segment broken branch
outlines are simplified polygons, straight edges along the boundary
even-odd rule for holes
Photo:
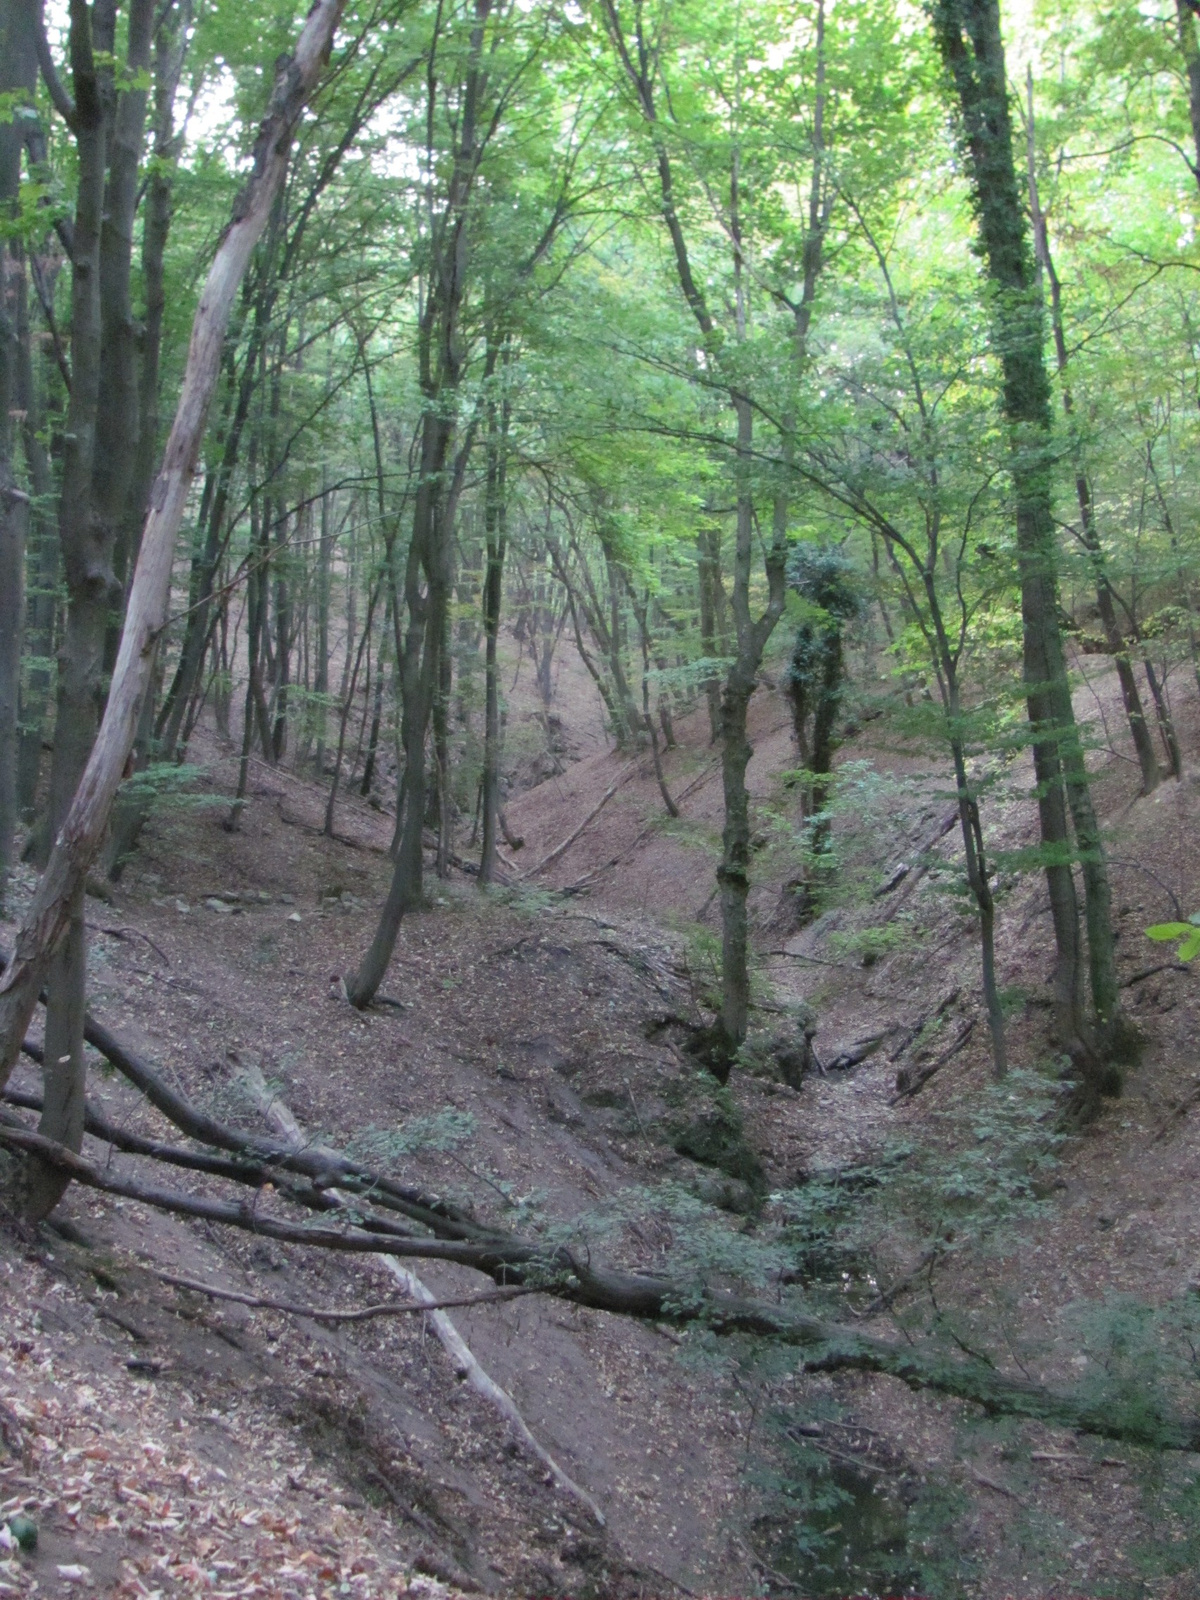
[[[387,1302],[350,1310],[313,1307],[223,1289],[147,1266],[146,1270],[164,1282],[215,1299],[233,1302],[257,1309],[273,1310],[286,1314],[311,1318],[316,1321],[350,1323],[367,1321],[382,1317],[505,1302],[518,1297],[542,1292],[538,1287],[516,1285],[481,1294],[424,1302],[419,1300],[405,1303]]]

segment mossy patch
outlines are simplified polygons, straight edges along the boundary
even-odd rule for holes
[[[766,1192],[766,1175],[758,1155],[746,1140],[743,1119],[728,1089],[717,1083],[705,1072],[677,1081],[671,1097],[675,1107],[665,1123],[668,1138],[674,1151],[705,1166],[712,1167],[745,1184],[757,1196]]]

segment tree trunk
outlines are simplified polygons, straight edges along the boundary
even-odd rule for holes
[[[1036,258],[1050,286],[1050,309],[1058,372],[1062,386],[1062,403],[1071,437],[1081,535],[1093,569],[1098,609],[1107,645],[1115,664],[1126,714],[1142,776],[1142,793],[1149,794],[1158,785],[1160,774],[1126,644],[1117,621],[1112,588],[1108,578],[1096,526],[1091,490],[1083,465],[1080,443],[1074,429],[1074,399],[1066,377],[1069,357],[1065,334],[1060,281],[1051,256],[1047,218],[1041,207],[1036,174],[1032,67],[1027,74],[1027,101],[1028,181]]]
[[[706,661],[711,662],[717,657],[717,588],[720,583],[720,531],[714,518],[706,518],[697,535],[697,569],[701,650]],[[703,681],[708,713],[711,743],[716,743],[720,735],[720,677],[714,670],[708,669]]]
[[[82,926],[81,903],[85,877],[104,833],[113,799],[135,736],[143,698],[152,679],[154,648],[167,616],[175,539],[183,516],[218,371],[231,303],[284,175],[296,124],[328,57],[342,0],[317,0],[301,31],[295,55],[280,62],[269,108],[257,140],[252,173],[236,201],[232,218],[220,241],[197,307],[177,413],[154,489],[126,613],[126,620],[99,736],[60,828],[35,897],[18,933],[14,953],[0,980],[0,1087],[8,1080],[52,958],[71,929]]]
[[[1179,42],[1187,79],[1189,116],[1195,153],[1192,169],[1194,178],[1200,185],[1200,45],[1197,38],[1196,18],[1189,0],[1175,0]]]
[[[991,283],[992,310],[1003,373],[1003,406],[1010,433],[1010,465],[1015,501],[1024,640],[1024,674],[1048,884],[1057,946],[1056,1000],[1058,1029],[1081,1074],[1083,1092],[1088,1099],[1118,1090],[1119,1076],[1088,1041],[1079,990],[1079,930],[1066,815],[1070,805],[1083,878],[1092,996],[1101,1053],[1113,1039],[1119,1022],[1107,870],[1074,716],[1058,617],[1057,567],[1053,513],[1050,393],[1043,348],[1043,308],[1030,255],[1015,168],[998,0],[937,0],[932,11],[938,44],[954,80],[961,108],[983,250]]]
[[[423,894],[423,838],[426,804],[426,743],[434,707],[442,689],[442,663],[452,579],[454,511],[470,451],[475,422],[471,423],[455,458],[453,454],[464,361],[460,325],[469,264],[468,211],[487,134],[482,101],[489,84],[484,62],[485,31],[493,0],[474,0],[456,144],[443,207],[437,220],[428,287],[418,331],[418,362],[425,409],[422,416],[419,472],[405,580],[405,599],[409,618],[400,670],[403,697],[402,734],[405,762],[402,805],[397,818],[398,844],[390,887],[372,943],[354,975],[346,981],[347,997],[357,1008],[369,1005],[386,973],[405,912],[419,904]],[[431,65],[429,87],[431,119],[436,82]],[[442,773],[444,799],[447,775]]]
[[[26,576],[25,653],[25,681],[23,686],[17,786],[20,811],[26,823],[35,821],[46,727],[53,691],[53,662],[59,586],[59,547],[56,528],[48,508],[52,493],[51,465],[42,436],[43,415],[33,367],[25,276],[18,279],[18,327],[16,351],[16,406],[23,416],[22,437],[33,501],[28,528]]]
[[[324,480],[320,508],[316,604],[317,618],[316,660],[314,675],[314,720],[316,731],[314,764],[318,781],[323,775],[326,756],[326,741],[328,722],[329,667],[330,647],[329,633],[333,552],[335,541],[330,493]]]
[[[489,401],[484,515],[486,559],[482,598],[482,616],[485,644],[485,727],[481,785],[482,841],[478,882],[481,889],[493,882],[497,861],[497,831],[500,806],[501,718],[497,651],[503,591],[503,578],[507,544],[507,439],[510,403],[505,395],[498,407],[494,400]]]
[[[18,818],[18,754],[25,559],[30,499],[18,482],[14,462],[16,429],[14,425],[22,338],[27,332],[21,304],[26,267],[18,241],[7,237],[7,226],[19,208],[21,141],[18,121],[9,111],[8,120],[0,123],[0,310],[0,915],[4,910]],[[23,45],[24,29],[10,0],[0,5],[0,93],[34,102],[36,64],[31,50]]]
[[[141,425],[138,350],[139,338],[132,313],[131,280],[134,222],[137,209],[142,148],[154,22],[155,0],[130,0],[126,69],[127,83],[118,96],[106,145],[108,172],[104,195],[100,248],[101,374],[97,402],[96,445],[93,472],[94,508],[112,550],[113,572],[123,600],[141,519],[133,529],[129,522],[130,496],[138,464]],[[111,669],[120,630],[118,612],[110,621],[106,665]]]
[[[78,172],[73,234],[71,308],[71,386],[63,445],[59,532],[67,594],[66,624],[60,654],[49,811],[51,838],[61,829],[92,749],[100,709],[109,607],[120,594],[111,565],[115,528],[99,515],[95,502],[98,406],[103,379],[102,239],[107,149],[113,78],[111,63],[115,28],[115,5],[108,0],[89,11],[80,3],[72,9],[70,35],[74,98],[73,122]],[[75,1150],[81,1147],[83,1125],[75,1108],[82,1105],[84,1074],[82,1033],[86,978],[86,936],[81,885],[64,907],[66,941],[48,970],[47,1035],[55,1041],[39,1132]],[[61,1171],[33,1160],[26,1177],[26,1214],[37,1220],[54,1207],[66,1186]]]

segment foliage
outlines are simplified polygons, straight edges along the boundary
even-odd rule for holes
[[[1200,913],[1191,915],[1187,922],[1170,922],[1154,925],[1145,930],[1147,937],[1158,942],[1169,942],[1178,940],[1176,955],[1179,960],[1185,962],[1191,961],[1200,951]]]

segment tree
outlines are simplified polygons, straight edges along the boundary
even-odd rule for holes
[[[218,374],[221,350],[230,309],[246,265],[284,178],[293,131],[327,61],[341,9],[339,0],[317,0],[298,39],[295,54],[280,63],[271,99],[256,145],[254,166],[217,249],[197,310],[179,406],[152,494],[104,716],[74,797],[70,799],[36,893],[19,931],[14,952],[0,979],[0,1086],[8,1080],[43,983],[65,940],[71,965],[62,975],[71,997],[83,991],[83,944],[71,944],[74,929],[82,932],[82,904],[87,872],[103,837],[112,803],[132,744],[152,672],[154,644],[166,618],[175,543]],[[82,1081],[59,1082],[59,1100],[70,1133],[83,1127]],[[87,45],[86,14],[80,13],[77,87],[92,92],[96,58]],[[82,1003],[71,1016],[83,1033]],[[61,1185],[60,1168],[46,1188]],[[80,305],[80,323],[88,321],[88,308]],[[81,1057],[81,1050],[68,1054],[68,1062]]]
[[[1003,410],[1010,433],[1010,470],[1014,493],[1024,636],[1024,677],[1038,789],[1038,805],[1058,958],[1055,987],[1058,1024],[1064,1045],[1074,1057],[1089,1097],[1119,1090],[1120,1076],[1110,1057],[1120,1025],[1108,875],[1072,704],[1058,616],[1057,563],[1053,512],[1050,392],[1043,346],[1044,321],[1016,176],[998,0],[938,0],[933,12],[935,35],[954,85],[960,109],[983,256],[987,266],[995,341],[1003,371]],[[1084,879],[1088,956],[1096,1034],[1092,1044],[1082,1008],[1078,911],[1070,862],[1069,807]]]

